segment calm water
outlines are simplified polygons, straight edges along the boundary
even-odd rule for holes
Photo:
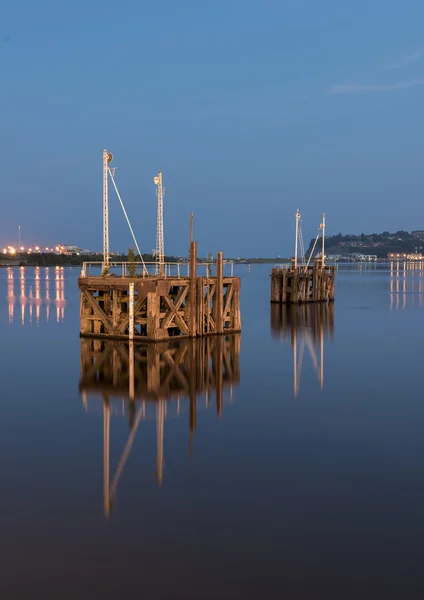
[[[141,597],[150,599],[357,598],[423,598],[424,586],[422,567],[424,530],[424,385],[422,361],[424,345],[424,273],[394,274],[374,267],[338,271],[334,310],[283,311],[269,305],[269,266],[242,267],[242,338],[166,348],[159,356],[143,348],[135,351],[135,392],[148,400],[129,403],[128,347],[81,343],[79,335],[78,269],[0,269],[1,390],[0,445],[1,492],[0,497],[0,598],[83,599]]]

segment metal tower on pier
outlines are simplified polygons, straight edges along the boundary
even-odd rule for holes
[[[158,171],[158,176],[153,179],[157,187],[157,197],[158,201],[157,216],[157,230],[156,253],[156,275],[164,275],[165,266],[164,263],[164,242],[163,219],[163,199],[165,191],[162,185],[162,171]]]
[[[109,244],[109,230],[108,207],[108,173],[109,165],[112,161],[113,157],[111,153],[108,153],[106,149],[103,152],[103,270],[104,272],[109,266],[110,255]]]
[[[326,224],[325,215],[323,212],[322,218],[322,222],[320,226],[322,233],[322,241],[321,260],[321,267],[324,268],[325,264],[325,230]]]

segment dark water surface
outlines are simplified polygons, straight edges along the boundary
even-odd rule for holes
[[[197,599],[422,598],[424,593],[423,552],[424,528],[424,272],[393,274],[373,267],[338,271],[334,310],[316,307],[287,312],[269,305],[269,266],[238,267],[242,282],[242,333],[241,338],[169,347],[155,353],[145,348],[135,349],[135,393],[146,398],[130,402],[128,346],[102,346],[79,341],[78,269],[0,269],[1,394],[0,419],[0,598],[7,600],[38,597],[46,599],[173,598]]]

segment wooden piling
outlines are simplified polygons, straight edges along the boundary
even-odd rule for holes
[[[190,280],[189,303],[189,337],[195,337],[197,332],[196,331],[196,278],[197,256],[197,242],[192,241],[190,245]]]
[[[216,305],[215,303],[216,311],[215,317],[216,325],[216,334],[223,334],[223,256],[222,252],[218,252],[218,255],[216,265],[216,289],[215,293],[216,299]]]

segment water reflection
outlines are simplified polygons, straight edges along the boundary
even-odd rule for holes
[[[424,261],[420,261],[416,260],[412,261],[406,261],[390,261],[390,268],[391,276],[395,275],[397,276],[404,275],[408,273],[418,275],[424,275]]]
[[[112,510],[119,481],[131,450],[139,426],[142,420],[153,418],[156,422],[157,457],[156,462],[156,477],[158,484],[162,485],[164,465],[164,422],[171,417],[180,417],[185,411],[188,419],[191,456],[193,437],[196,427],[197,412],[201,406],[200,399],[204,400],[204,408],[210,408],[212,392],[215,397],[216,412],[221,418],[225,401],[232,401],[233,385],[240,384],[239,356],[240,352],[240,335],[232,335],[145,344],[123,343],[84,338],[81,342],[81,375],[79,387],[85,410],[102,400],[103,420],[104,490],[104,515],[109,516]],[[115,415],[127,416],[129,421],[129,435],[114,476],[111,481],[110,464],[110,438],[111,418]]]
[[[15,305],[20,306],[20,321],[23,326],[26,320],[32,324],[35,311],[35,319],[37,326],[40,322],[43,304],[45,320],[48,322],[50,318],[50,308],[53,301],[56,311],[55,317],[58,323],[63,322],[65,317],[65,308],[66,304],[65,293],[65,286],[64,267],[59,267],[51,268],[47,267],[43,268],[37,267],[30,271],[24,267],[17,269],[8,267],[7,270],[7,293],[8,313],[9,323],[13,323],[15,316]],[[51,300],[50,279],[54,279],[54,296]],[[15,281],[17,284],[16,289],[19,290],[19,298],[15,295]]]
[[[275,304],[271,305],[271,328],[273,337],[286,340],[290,337],[291,346],[293,351],[293,389],[295,399],[299,395],[301,375],[305,351],[307,349],[317,375],[318,381],[322,391],[324,383],[324,340],[333,339],[334,333],[334,304],[312,303],[297,305],[281,305]]]
[[[424,276],[423,264],[419,262],[411,264],[406,262],[402,263],[397,262],[395,263],[391,262],[390,267],[390,310],[405,310],[408,305],[412,306],[424,307],[424,279],[417,279]]]

